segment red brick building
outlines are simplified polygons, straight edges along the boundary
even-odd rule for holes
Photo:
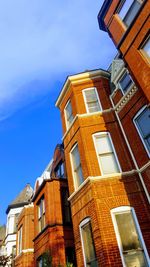
[[[33,267],[34,265],[34,250],[33,246],[34,230],[34,209],[33,204],[28,204],[30,205],[26,205],[21,212],[18,218],[17,229],[17,244],[16,251],[15,266],[18,267]]]
[[[109,72],[101,70],[90,71],[68,77],[57,100],[56,105],[60,109],[64,134],[63,138],[69,189],[69,198],[71,205],[76,254],[77,258],[77,266],[112,266],[116,267],[125,266],[150,266],[150,260],[148,254],[150,251],[150,212],[148,200],[148,189],[145,184],[147,178],[144,175],[149,165],[148,148],[143,143],[137,130],[139,109],[147,107],[147,100],[142,91],[137,89],[136,85],[132,82],[126,92],[117,87],[118,83],[113,80],[118,77],[121,71],[126,71],[124,63],[118,59],[112,63],[111,78]],[[128,136],[132,134],[132,141],[135,140],[138,144],[132,143],[132,149],[125,134],[127,126],[129,130]],[[140,152],[137,165],[134,154]],[[113,82],[113,91],[110,87],[110,77]],[[135,124],[131,119],[135,118]],[[138,145],[138,149],[134,148]]]
[[[57,145],[54,154],[53,160],[52,160],[43,174],[37,181],[35,188],[35,193],[33,198],[34,206],[34,251],[35,261],[34,266],[43,266],[42,264],[46,261],[45,257],[49,259],[50,263],[52,260],[52,266],[56,267],[60,265],[64,267],[67,262],[75,262],[74,247],[74,241],[72,227],[70,208],[70,205],[68,201],[68,187],[65,166],[64,154],[63,145]]]
[[[101,9],[98,16],[99,24],[101,30],[107,31],[109,35],[112,39],[114,43],[127,65],[132,77],[139,89],[143,90],[144,94],[150,102],[150,38],[150,0],[105,0]]]

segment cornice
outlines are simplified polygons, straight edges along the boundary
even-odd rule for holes
[[[65,95],[69,89],[71,84],[75,84],[79,82],[84,82],[89,80],[90,79],[94,80],[95,79],[100,77],[104,77],[108,79],[109,79],[110,75],[111,74],[107,71],[100,69],[99,70],[95,70],[82,73],[77,74],[70,76],[68,76],[60,93],[57,100],[56,101],[55,106],[59,108],[60,105]]]

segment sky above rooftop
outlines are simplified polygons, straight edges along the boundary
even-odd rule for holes
[[[97,15],[104,0],[79,0],[73,1],[65,0],[61,1],[37,0],[1,0],[0,5],[0,105],[0,179],[1,183],[0,190],[0,224],[4,223],[6,219],[5,211],[10,203],[28,182],[33,186],[36,179],[42,173],[53,156],[53,152],[56,144],[61,142],[62,132],[59,110],[55,107],[55,102],[60,91],[67,76],[87,70],[100,68],[107,69],[116,53],[114,46],[107,34],[98,29]]]

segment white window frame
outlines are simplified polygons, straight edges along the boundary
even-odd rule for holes
[[[18,246],[17,253],[18,255],[21,254],[23,248],[22,247],[22,243],[23,239],[22,238],[23,230],[23,226],[21,226],[18,231]]]
[[[122,251],[122,247],[120,237],[116,220],[115,215],[115,214],[120,213],[131,212],[132,214],[136,229],[142,245],[147,262],[150,267],[150,260],[145,244],[140,227],[138,221],[134,208],[129,206],[121,206],[116,208],[115,208],[110,211],[111,213],[112,220],[115,232],[118,245],[121,258],[123,266],[123,267],[127,267],[126,266],[124,258]]]
[[[120,164],[115,150],[112,140],[111,136],[109,132],[105,131],[106,132],[99,132],[92,135],[94,144],[97,157],[99,165],[100,171],[102,175],[103,176],[107,176],[111,174],[112,173],[108,174],[104,174],[103,172],[103,168],[100,161],[99,155],[97,150],[97,146],[96,139],[95,137],[101,135],[102,137],[102,135],[106,136],[108,135],[109,140],[110,140],[113,151],[113,155],[114,154],[118,167],[119,171],[120,174],[122,172]]]
[[[83,96],[86,109],[86,112],[92,114],[92,113],[101,112],[102,110],[102,108],[99,97],[97,90],[97,88],[95,87],[89,87],[91,88],[87,88],[83,90],[82,91]],[[87,102],[85,92],[88,91],[93,90],[94,88],[96,95],[100,109],[99,111],[91,112],[89,112],[89,108]]]
[[[88,217],[84,219],[83,219],[79,225],[80,234],[81,242],[82,249],[84,262],[84,266],[86,267],[87,266],[86,259],[85,251],[84,247],[84,243],[82,233],[82,227],[88,223],[91,223],[91,219],[92,218]],[[94,259],[97,260],[97,259],[98,258]],[[93,242],[94,244],[94,239]],[[96,255],[96,250],[95,253]],[[95,250],[95,247],[94,248]]]
[[[65,119],[66,127],[67,131],[72,124],[73,120],[72,120],[70,124],[68,123],[67,116],[66,109],[70,102],[71,106],[71,110],[72,108],[71,100],[69,99],[66,104],[64,109]],[[74,120],[74,115],[73,118]],[[73,113],[72,114],[73,116]]]
[[[131,76],[128,70],[127,69],[125,70],[124,71],[121,75],[118,80],[118,84],[119,88],[121,91],[124,96],[128,91],[129,93],[129,90],[133,87],[134,83],[134,81],[133,81]],[[128,87],[126,91],[124,91],[120,83],[120,79],[121,81],[122,79],[126,74],[130,76],[132,82],[130,86]]]
[[[76,191],[79,187],[84,181],[84,177],[83,176],[83,181],[78,187],[77,182],[75,176],[74,167],[72,155],[72,151],[74,150],[77,145],[78,147],[78,143],[75,143],[75,144],[72,148],[70,152],[70,159],[72,172],[74,187]],[[81,163],[81,157],[80,159],[80,165]],[[78,148],[78,153],[79,151],[79,146]],[[82,166],[81,164],[81,168],[82,170]],[[80,152],[79,155],[80,157]],[[83,172],[82,173],[83,175]]]
[[[145,149],[149,157],[150,157],[150,152],[149,152],[147,147],[145,143],[142,135],[138,127],[138,123],[137,125],[136,120],[144,110],[145,109],[149,107],[146,105],[144,105],[138,112],[134,117],[133,120],[135,126],[140,138]]]

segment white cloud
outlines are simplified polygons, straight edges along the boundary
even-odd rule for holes
[[[32,97],[47,90],[52,90],[52,86],[60,75],[64,80],[66,74],[74,73],[99,67],[106,68],[115,52],[112,43],[107,34],[99,31],[97,19],[97,15],[103,0],[99,1],[83,0],[62,0],[20,0],[2,0],[0,3],[0,59],[0,107],[1,111],[0,116],[4,118],[13,111],[29,99],[32,91]],[[47,84],[49,81],[49,89]]]

